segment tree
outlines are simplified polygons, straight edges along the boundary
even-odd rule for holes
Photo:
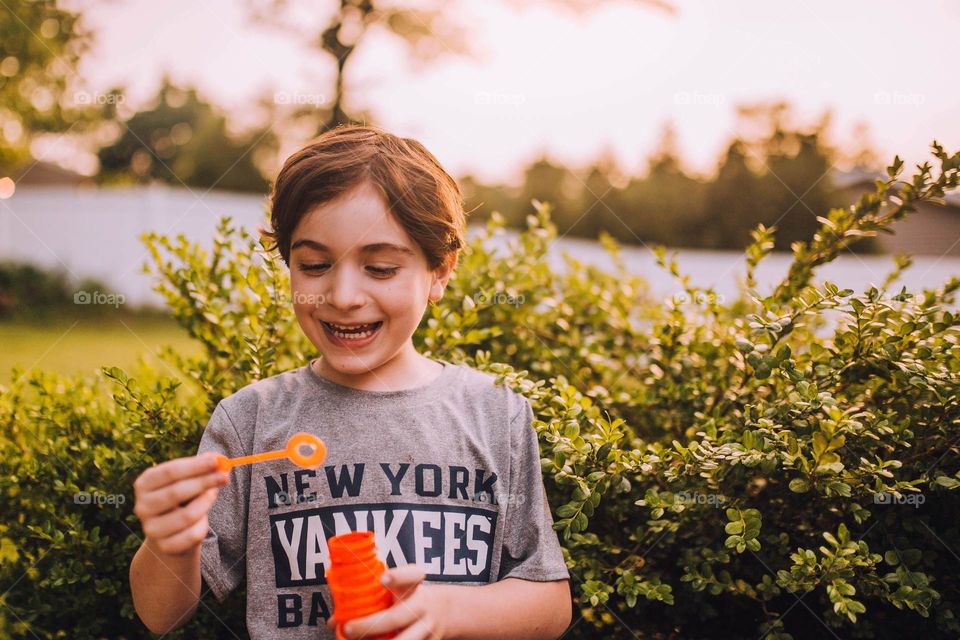
[[[848,204],[837,198],[830,176],[838,153],[826,143],[830,116],[829,112],[812,125],[802,126],[792,121],[790,104],[784,102],[773,102],[738,106],[737,133],[720,165],[717,176],[708,188],[705,217],[708,241],[705,245],[741,249],[750,242],[750,231],[758,222],[778,229],[775,239],[777,249],[786,250],[796,241],[810,236],[818,225],[816,217],[825,215],[832,207]]]
[[[854,125],[850,149],[843,158],[855,169],[868,170],[879,170],[882,166],[880,158],[874,146],[870,133],[869,125],[863,121],[859,121]]]
[[[576,178],[568,168],[562,165],[554,164],[545,156],[530,164],[525,170],[523,183],[516,213],[518,226],[522,226],[525,216],[529,211],[529,203],[534,199],[554,203],[553,217],[562,233],[567,233],[576,223],[581,214],[573,204],[579,190]]]
[[[93,36],[82,27],[79,14],[64,8],[55,0],[28,1],[24,0],[7,0],[0,12],[0,173],[6,173],[31,159],[30,144],[37,134],[61,132],[73,128],[76,124],[91,120],[94,107],[89,100],[78,99],[74,92],[74,76],[79,59],[88,47]]]
[[[751,229],[759,218],[758,208],[761,202],[760,178],[756,175],[748,164],[742,141],[737,139],[730,144],[724,157],[720,164],[716,178],[707,186],[704,238],[706,247],[715,248],[743,247],[749,243]]]
[[[807,134],[795,133],[796,151],[784,151],[772,149],[766,160],[768,171],[763,180],[764,190],[769,196],[762,221],[769,226],[776,225],[778,229],[776,249],[787,250],[794,241],[810,237],[820,224],[815,217],[823,215],[834,206],[840,204],[834,194],[830,175],[831,161],[821,143],[819,131]]]
[[[668,124],[663,127],[658,145],[650,158],[646,176],[641,179],[632,180],[627,188],[626,198],[629,204],[635,237],[626,239],[635,243],[637,239],[675,246],[701,246],[703,231],[703,208],[704,186],[702,182],[690,176],[684,171],[673,127]]]
[[[522,221],[521,212],[516,208],[517,198],[509,187],[502,185],[490,185],[482,183],[471,174],[458,179],[464,199],[464,210],[468,213],[470,224],[475,224],[489,219],[493,211],[500,212],[514,224],[518,226]]]
[[[624,213],[622,200],[619,196],[621,192],[615,184],[620,180],[619,171],[613,155],[608,153],[601,157],[587,169],[585,178],[582,183],[579,197],[574,208],[575,218],[574,226],[563,231],[578,236],[596,239],[601,231],[605,230],[617,237],[617,232],[623,233],[627,230],[623,222]]]
[[[295,5],[287,0],[248,0],[252,15],[260,22],[280,27],[286,33],[300,33],[305,46],[312,49],[319,49],[333,58],[335,70],[332,99],[326,110],[300,110],[297,115],[303,117],[326,118],[315,123],[318,134],[339,125],[357,121],[346,112],[346,70],[361,43],[375,32],[385,32],[400,39],[414,55],[414,59],[421,63],[428,62],[445,53],[467,53],[466,38],[461,26],[449,19],[445,4],[439,0],[432,0],[415,8],[399,6],[378,0],[336,0],[332,15],[319,27],[311,25],[304,29],[301,18],[290,16],[294,9],[302,9],[302,5]]]
[[[135,114],[123,124],[123,133],[116,141],[98,152],[101,168],[101,180],[108,182],[148,182],[156,180],[175,185],[183,184],[192,187],[261,192],[269,185],[255,164],[255,157],[270,150],[276,141],[269,129],[260,129],[237,138],[228,132],[226,119],[215,107],[203,100],[193,88],[181,89],[164,79],[153,105]]]
[[[335,0],[332,14],[318,32],[302,29],[302,16],[294,17],[290,15],[294,8],[303,11],[303,5],[292,3],[288,0],[248,0],[252,15],[258,22],[277,25],[287,33],[302,33],[304,42],[311,49],[318,48],[333,58],[335,67],[332,100],[326,112],[325,121],[318,124],[318,133],[340,125],[356,121],[346,110],[346,69],[361,43],[375,32],[385,32],[399,39],[408,49],[417,65],[427,64],[444,55],[465,55],[474,52],[468,43],[466,27],[450,17],[454,12],[449,1],[437,0],[423,0],[413,7],[381,0]],[[578,0],[545,0],[552,4],[581,13],[595,9],[601,2]],[[633,0],[638,4],[652,7],[671,13],[675,12],[673,6],[665,0]],[[317,110],[301,111],[296,115],[316,117]]]

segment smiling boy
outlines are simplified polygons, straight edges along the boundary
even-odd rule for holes
[[[384,581],[397,600],[388,610],[340,626],[347,638],[371,637],[393,631],[400,638],[557,638],[572,619],[568,575],[544,491],[531,406],[524,397],[494,382],[491,375],[418,353],[411,340],[428,304],[441,298],[463,245],[464,218],[459,187],[424,146],[368,126],[347,126],[328,132],[286,160],[273,188],[270,235],[289,270],[293,306],[299,325],[321,356],[298,368],[251,384],[219,402],[202,437],[197,456],[168,461],[146,471],[135,481],[136,511],[146,538],[131,563],[130,578],[137,613],[153,632],[165,633],[188,620],[208,590],[220,602],[245,580],[247,591],[247,627],[251,638],[333,638],[336,621],[325,577],[329,565],[326,538],[352,530],[373,530],[381,559],[390,567]],[[235,469],[230,476],[214,469],[214,453],[235,457],[280,448],[298,430],[322,437],[330,453],[320,470],[298,469],[284,459]]]

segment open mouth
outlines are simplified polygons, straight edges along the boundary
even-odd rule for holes
[[[374,335],[382,325],[384,321],[378,321],[373,323],[349,325],[344,325],[322,321],[321,323],[326,331],[330,334],[341,340],[349,341],[353,340],[357,341],[366,339]]]

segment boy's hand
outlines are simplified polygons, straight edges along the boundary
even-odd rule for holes
[[[347,638],[370,638],[393,631],[397,632],[396,640],[408,640],[437,639],[445,637],[444,622],[445,605],[442,590],[433,585],[421,585],[426,573],[414,563],[403,566],[388,570],[384,575],[384,584],[394,595],[394,604],[389,608],[374,614],[352,620],[344,625],[343,632]],[[328,627],[334,628],[337,624],[334,615],[327,620]]]
[[[208,453],[200,455],[180,458],[161,463],[144,471],[134,483],[135,502],[134,513],[140,519],[146,542],[155,550],[168,555],[184,555],[196,550],[206,536],[209,526],[207,515],[217,497],[219,488],[229,482],[229,474],[216,469],[215,454]]]

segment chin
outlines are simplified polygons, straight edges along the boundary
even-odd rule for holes
[[[378,368],[391,358],[387,351],[381,344],[376,349],[354,353],[333,347],[325,342],[325,336],[321,335],[310,340],[330,368],[345,374],[360,374],[369,372]]]
[[[378,368],[383,363],[380,358],[373,358],[368,356],[334,355],[329,355],[321,352],[323,359],[329,367],[343,374],[351,375],[367,373]]]

